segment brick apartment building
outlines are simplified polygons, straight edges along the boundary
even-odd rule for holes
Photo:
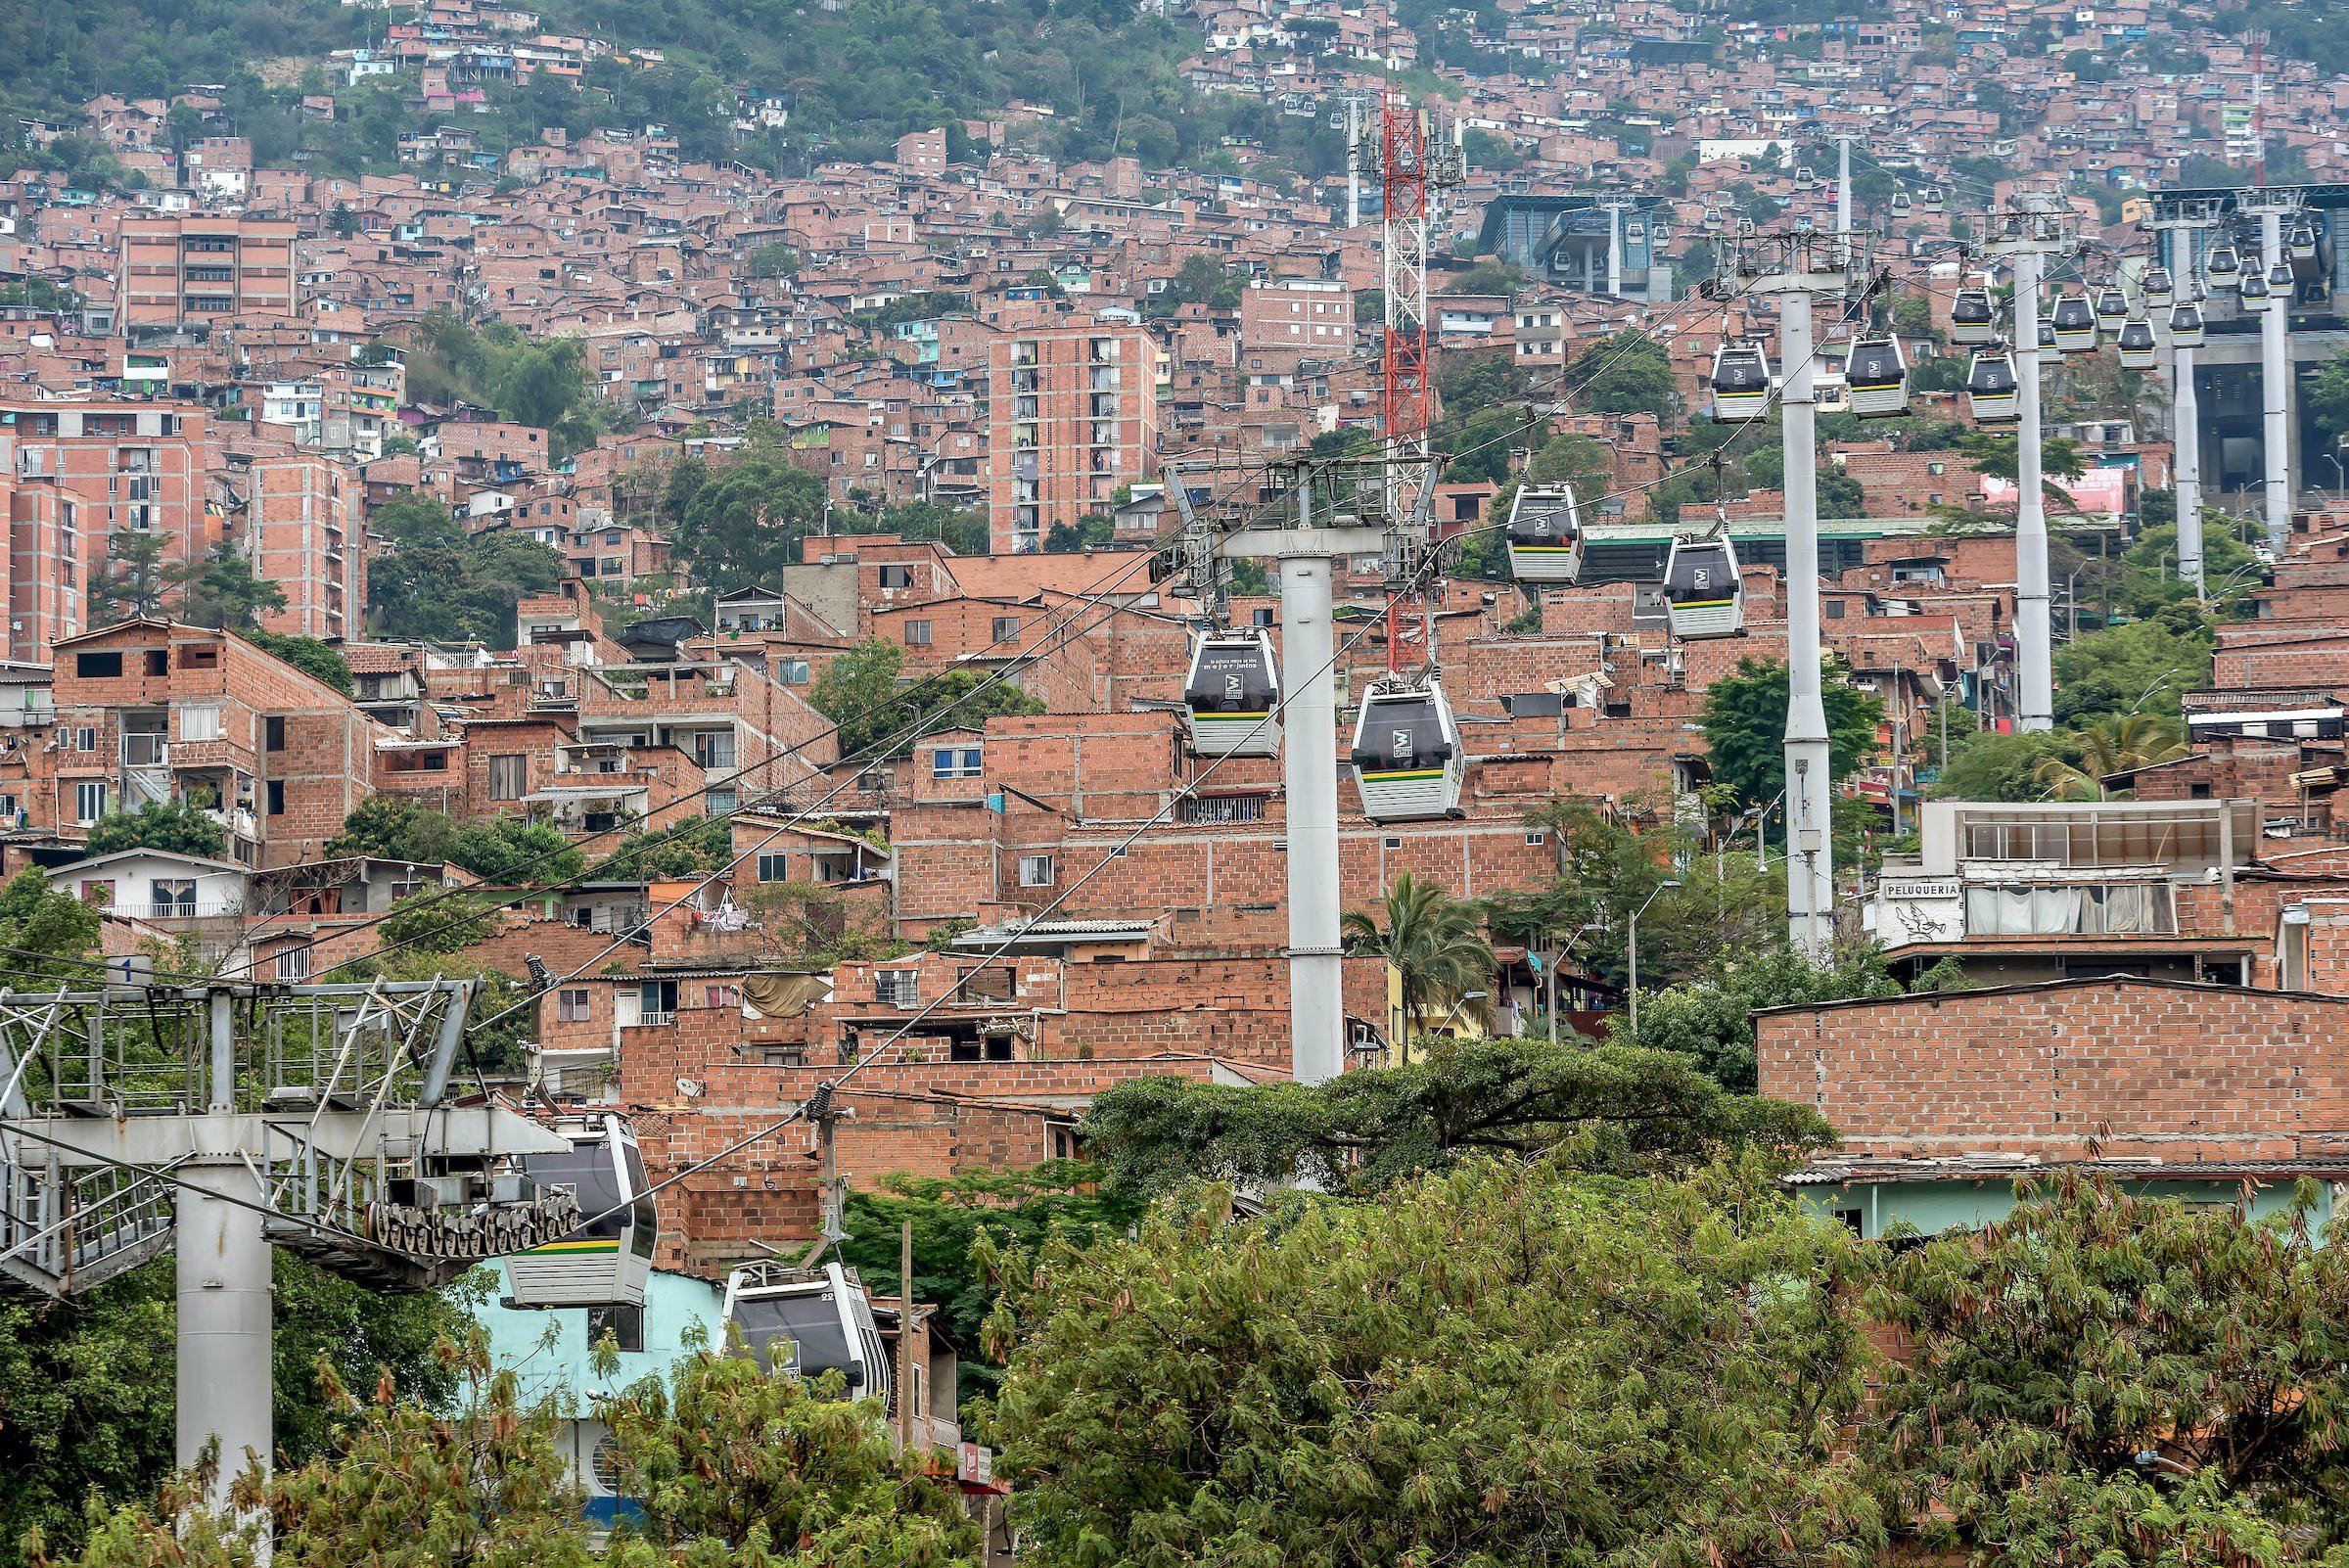
[[[228,834],[232,858],[256,867],[283,867],[317,860],[349,812],[368,794],[375,751],[394,738],[339,693],[230,633],[156,621],[132,621],[62,640],[56,648],[55,723],[43,772],[28,783],[26,807],[34,821],[70,839],[110,812],[166,801],[199,806],[214,816]]]
[[[1011,332],[992,344],[990,358],[990,524],[993,550],[1002,554],[1038,551],[1050,526],[1109,512],[1120,484],[1146,480],[1155,472],[1156,376],[1152,342],[1136,328],[1090,324]]]
[[[366,536],[363,487],[339,464],[307,453],[253,459],[244,474],[242,526],[255,576],[274,583],[288,596],[285,607],[260,618],[268,630],[338,641],[362,630],[366,598]]]
[[[1241,346],[1244,351],[1294,349],[1316,358],[1344,357],[1351,352],[1356,333],[1353,293],[1344,283],[1314,279],[1284,279],[1259,282],[1241,293]]]
[[[161,537],[165,561],[194,559],[219,540],[222,524],[206,511],[208,414],[195,406],[160,402],[80,399],[0,403],[0,511],[9,526],[6,604],[8,657],[42,662],[53,645],[85,629],[88,576],[107,560],[110,536],[119,530]]]
[[[295,315],[294,222],[250,214],[189,212],[176,214],[126,216],[121,225],[120,296],[123,323],[131,335],[188,330],[206,332],[218,325],[282,321]]]

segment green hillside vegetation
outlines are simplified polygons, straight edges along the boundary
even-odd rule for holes
[[[1192,29],[1105,0],[1006,0],[1006,4],[943,7],[920,0],[859,0],[837,12],[768,0],[684,0],[650,8],[606,0],[560,0],[539,9],[542,28],[662,53],[660,65],[605,57],[588,64],[584,92],[544,76],[514,88],[488,87],[487,113],[465,117],[488,152],[538,142],[541,128],[668,127],[687,160],[730,160],[795,173],[814,158],[885,159],[898,134],[945,125],[953,154],[968,155],[963,120],[996,117],[1014,100],[1051,110],[1012,130],[1063,158],[1135,157],[1147,167],[1237,168],[1229,144],[1247,143],[1297,174],[1319,175],[1341,167],[1342,136],[1320,119],[1281,115],[1271,104],[1192,89],[1174,68],[1201,45]],[[131,0],[131,4],[0,12],[0,107],[14,115],[61,116],[98,93],[159,98],[199,83],[218,85],[237,133],[250,137],[263,165],[304,149],[320,171],[348,173],[393,165],[398,132],[430,128],[411,75],[344,85],[325,53],[381,40],[379,16],[324,0]],[[72,136],[32,159],[98,184],[120,178],[94,139]],[[742,93],[785,100],[790,127],[738,134],[731,125]],[[253,69],[256,60],[315,60],[287,86],[269,87]],[[296,108],[300,95],[332,92],[339,103],[333,122],[305,118]]]

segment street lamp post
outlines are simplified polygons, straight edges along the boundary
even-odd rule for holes
[[[1662,892],[1681,886],[1678,880],[1667,880],[1658,884],[1631,916],[1629,922],[1627,948],[1628,962],[1628,987],[1627,992],[1630,1029],[1635,1038],[1637,1023],[1637,925],[1639,919]]]

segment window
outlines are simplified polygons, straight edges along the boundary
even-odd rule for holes
[[[286,786],[283,780],[271,780],[266,782],[266,815],[284,815],[286,810]]]
[[[809,662],[804,659],[785,659],[778,661],[777,669],[778,679],[785,685],[797,686],[809,684],[810,676]]]
[[[122,657],[119,652],[78,653],[75,659],[76,677],[90,679],[118,677],[122,672]]]
[[[586,1315],[586,1339],[591,1347],[599,1344],[609,1335],[618,1351],[624,1353],[640,1353],[644,1350],[643,1310],[641,1306],[612,1305],[588,1308]],[[600,1478],[612,1467],[600,1442],[596,1451],[597,1472]]]
[[[1014,970],[1007,965],[964,969],[958,982],[961,995],[976,1000],[1007,1003],[1015,999],[1016,983]]]
[[[729,788],[710,790],[706,798],[707,816],[714,819],[731,814],[737,807],[737,792]]]
[[[1845,602],[1840,600],[1828,600],[1822,606],[1822,613],[1825,619],[1843,619],[1845,615]]]
[[[697,761],[706,769],[721,769],[734,767],[736,760],[736,736],[730,731],[702,732],[696,737],[695,750]]]
[[[75,788],[76,822],[85,825],[96,822],[107,814],[109,785],[102,781],[78,783]]]
[[[210,669],[219,668],[219,648],[215,645],[183,644],[178,648],[178,663],[180,668],[188,669]]]
[[[168,673],[168,649],[150,649],[143,652],[143,666],[146,674],[150,676],[162,676]],[[143,508],[133,510],[144,512]]]
[[[181,731],[180,738],[184,741],[212,741],[221,737],[221,711],[218,705],[207,705],[184,707],[180,712]]]
[[[994,643],[1015,642],[1020,634],[1020,619],[1016,617],[995,617],[992,621],[992,639]]]
[[[527,755],[515,754],[490,757],[488,764],[488,791],[490,800],[505,802],[519,801],[525,792],[527,777]]]
[[[930,646],[933,640],[932,623],[929,620],[906,621],[903,630],[903,640],[905,647]]]
[[[909,566],[896,565],[884,565],[879,568],[879,586],[885,591],[912,586],[913,573]]]
[[[97,731],[95,727],[83,726],[76,729],[74,733],[74,750],[78,752],[95,752],[97,748]]]
[[[1526,844],[1531,847],[1540,847],[1546,844],[1546,832],[1533,832],[1526,835]]]
[[[983,762],[983,748],[943,748],[935,751],[933,759],[933,774],[936,779],[976,778],[982,776]]]
[[[780,853],[761,853],[757,857],[757,879],[762,883],[786,881],[790,879],[788,854]]]
[[[2186,798],[2190,801],[2206,801],[2210,799],[2210,786],[2206,784],[2188,784],[2186,788]]]
[[[264,719],[264,746],[266,751],[277,752],[286,750],[286,719],[282,716],[269,716]]]
[[[739,991],[735,986],[728,984],[712,984],[704,987],[704,1005],[709,1008],[737,1008],[741,1005]]]
[[[276,954],[275,963],[276,979],[288,982],[300,982],[309,978],[311,951],[309,945],[303,945],[283,949]]]
[[[1255,795],[1196,796],[1185,803],[1185,821],[1192,823],[1240,823],[1261,821],[1264,811],[1264,798]]]
[[[197,884],[193,878],[157,878],[151,880],[151,913],[156,918],[193,917],[197,911]]]
[[[875,996],[877,1004],[907,1008],[919,1006],[918,971],[909,969],[898,970],[880,970],[875,972]]]
[[[1050,887],[1056,881],[1053,857],[1049,854],[1022,855],[1019,862],[1019,880],[1022,887]]]
[[[103,909],[111,909],[114,901],[115,884],[112,880],[86,880],[80,884],[80,897],[85,905]]]
[[[586,989],[565,989],[558,992],[557,1017],[560,1022],[586,1022],[592,1017],[590,992]]]
[[[2103,885],[1975,885],[1965,889],[1966,933],[1969,937],[2070,935],[2174,935],[2177,929],[2171,888],[2167,883],[2131,883]]]

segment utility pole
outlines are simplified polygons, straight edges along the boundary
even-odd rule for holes
[[[2051,626],[2049,544],[2043,494],[2038,297],[2044,258],[2065,250],[2062,217],[2049,199],[2035,195],[2017,196],[2008,211],[1990,214],[1991,255],[2009,258],[2013,272],[2013,346],[2019,404],[2016,548],[2017,730],[2045,731],[2052,728]]]
[[[1838,163],[1835,225],[1837,233],[1848,236],[1852,231],[1853,208],[1851,177],[1851,138],[1848,133],[1837,137]]]
[[[1817,494],[1817,456],[1813,325],[1813,296],[1844,300],[1867,285],[1866,269],[1853,270],[1851,235],[1747,239],[1725,248],[1725,273],[1714,289],[1731,295],[1772,295],[1779,301],[1781,376],[1781,453],[1784,476],[1789,694],[1784,741],[1789,809],[1788,903],[1790,941],[1817,962],[1825,962],[1831,938],[1834,895],[1830,766],[1822,695]]]

